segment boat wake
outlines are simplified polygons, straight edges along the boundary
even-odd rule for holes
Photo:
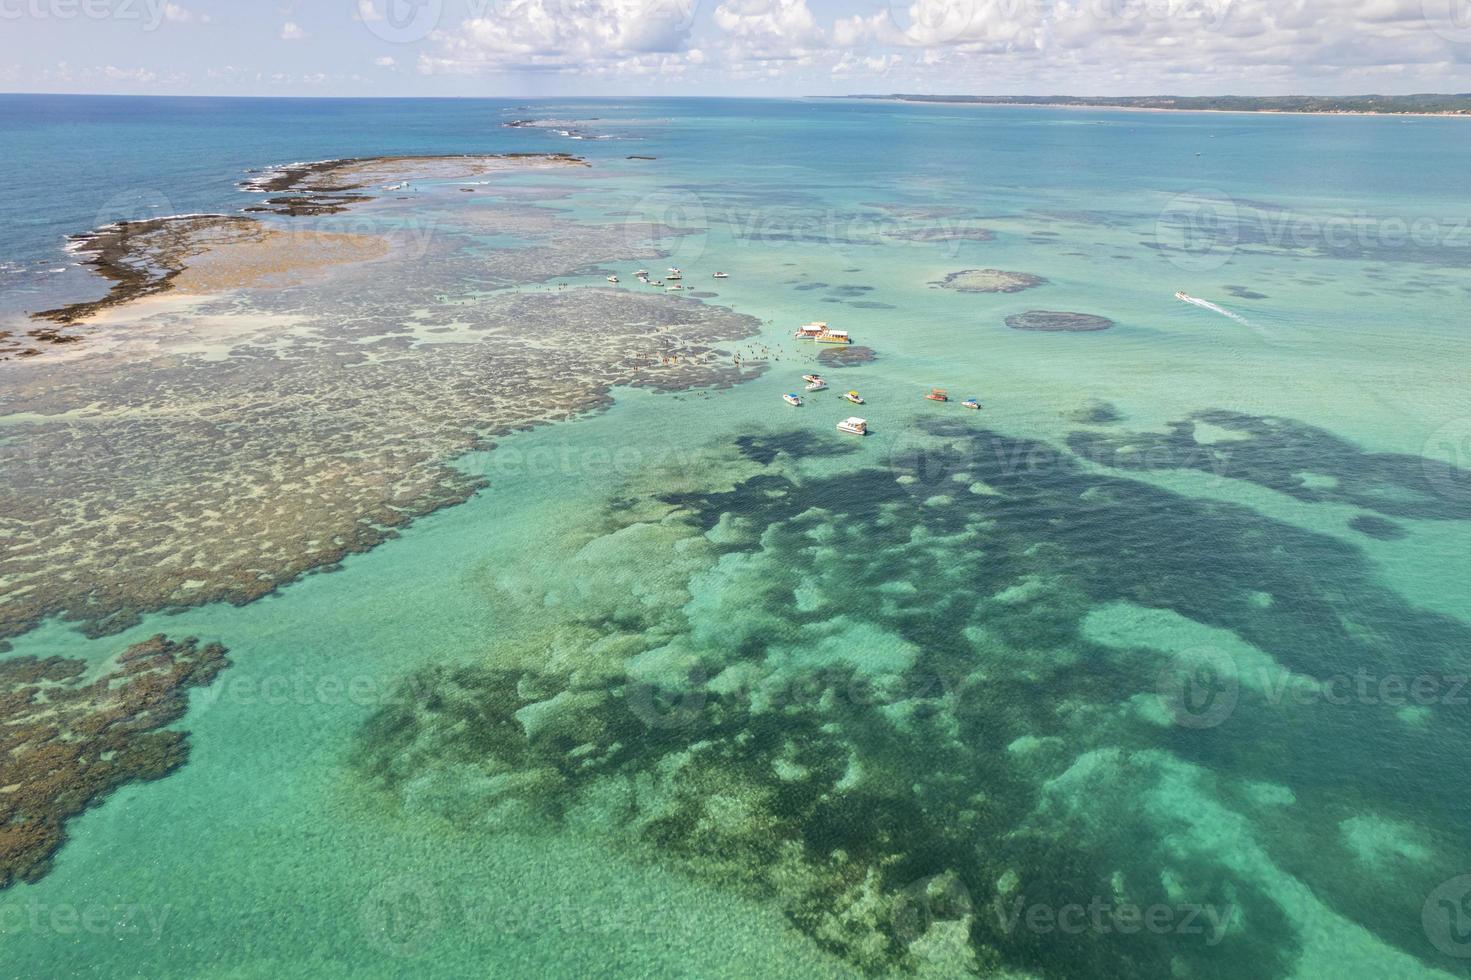
[[[1176,298],[1182,301],[1219,314],[1227,317],[1241,324],[1251,326],[1250,322],[1242,316],[1207,300],[1191,296],[1181,291],[1175,294]]]

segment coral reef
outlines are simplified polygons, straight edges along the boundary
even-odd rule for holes
[[[1106,317],[1083,313],[1056,311],[1034,310],[1007,316],[1005,322],[1011,329],[1023,331],[1052,332],[1089,332],[1106,330],[1114,326],[1114,322]]]
[[[190,259],[216,247],[261,235],[262,229],[253,219],[224,215],[206,215],[119,222],[72,238],[73,249],[102,277],[114,283],[103,298],[35,313],[32,317],[64,325],[74,324],[103,310],[122,305],[142,297],[169,290]],[[31,336],[57,343],[57,335],[35,331]],[[74,340],[75,335],[61,335]]]
[[[930,283],[931,287],[954,290],[960,292],[999,293],[1013,293],[1047,284],[1047,279],[1033,274],[992,269],[968,269],[948,274],[941,280]]]
[[[188,755],[187,733],[166,728],[185,714],[188,689],[208,685],[228,663],[223,646],[187,639],[176,643],[160,635],[124,650],[111,671],[89,680],[85,660],[23,657],[0,660],[0,835],[0,890],[18,881],[34,882],[49,872],[52,857],[66,839],[65,823],[128,782],[163,778],[184,763]]]
[[[947,419],[926,422],[927,452],[825,476],[797,475],[792,462],[824,448],[754,438],[678,488],[657,474],[643,476],[544,570],[505,570],[487,595],[503,628],[485,661],[416,674],[360,734],[354,765],[394,808],[481,833],[563,826],[777,905],[812,939],[873,974],[936,969],[947,976],[1029,969],[1045,975],[1271,976],[1290,972],[1296,937],[1338,913],[1417,955],[1420,904],[1442,868],[1471,862],[1465,841],[1439,819],[1467,789],[1438,769],[1417,772],[1293,754],[1304,724],[1388,758],[1432,756],[1446,731],[1471,727],[1453,707],[1429,706],[1436,723],[1409,727],[1391,703],[1285,705],[1267,698],[1244,650],[1295,676],[1325,677],[1351,663],[1411,676],[1456,665],[1471,628],[1404,603],[1355,547],[1228,505],[1097,472],[1059,449]],[[1170,725],[1155,681],[1174,654],[1111,635],[1096,617],[1112,608],[1233,636],[1242,691],[1228,737]],[[1025,913],[1086,907],[1212,911],[1195,931],[1037,930]],[[1380,860],[1362,832],[1325,843],[1322,820],[1362,821],[1364,812],[1415,837],[1420,863]],[[1365,852],[1375,860],[1376,891],[1363,889]],[[1295,794],[1312,807],[1280,806]],[[1289,874],[1308,888],[1283,888]]]
[[[244,181],[241,188],[257,193],[286,195],[267,199],[264,205],[251,207],[246,211],[293,216],[315,216],[336,214],[375,197],[374,191],[396,183],[415,180],[445,180],[466,179],[504,171],[543,167],[588,166],[583,160],[569,154],[498,153],[494,154],[427,156],[385,156],[296,163],[267,170]]]
[[[877,359],[877,354],[872,348],[860,345],[827,346],[818,353],[818,361],[823,367],[834,368],[854,367],[873,362]]]

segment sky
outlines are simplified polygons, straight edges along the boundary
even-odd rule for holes
[[[1333,94],[1471,91],[1471,0],[176,0],[0,0],[0,92],[325,96],[465,96],[672,95],[784,96],[871,93],[1146,95],[1151,94]]]

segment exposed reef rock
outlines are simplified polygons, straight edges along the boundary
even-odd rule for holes
[[[35,318],[69,326],[100,311],[171,289],[172,281],[183,272],[189,260],[216,246],[262,235],[260,227],[252,219],[225,215],[206,215],[119,222],[72,238],[73,249],[102,277],[114,283],[104,298],[32,314]],[[32,331],[31,337],[53,343],[78,340],[75,335],[60,335],[53,331]]]
[[[89,679],[85,660],[18,658],[0,661],[0,890],[18,881],[36,882],[50,870],[52,856],[66,839],[65,823],[130,781],[161,779],[184,763],[188,754],[187,733],[166,728],[185,714],[188,689],[208,685],[228,663],[223,647],[190,639],[175,643],[160,635],[125,650],[109,673]]]
[[[1044,332],[1090,332],[1106,330],[1114,326],[1114,321],[1104,317],[1090,314],[1071,312],[1034,310],[1023,313],[1006,316],[1006,325],[1014,330]]]
[[[242,189],[259,193],[287,195],[268,199],[264,205],[245,210],[296,216],[336,214],[372,198],[392,184],[405,181],[466,179],[513,169],[537,167],[588,166],[582,159],[565,153],[512,153],[498,154],[431,156],[388,156],[299,163],[271,169],[242,182]]]
[[[930,283],[932,287],[970,293],[1013,293],[1047,284],[1047,279],[1034,274],[993,269],[970,269],[950,273],[941,280]]]

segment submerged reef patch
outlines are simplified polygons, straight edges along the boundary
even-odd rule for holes
[[[187,733],[167,728],[185,714],[189,688],[207,686],[229,662],[219,644],[200,645],[194,638],[175,643],[160,635],[124,650],[110,672],[89,679],[85,660],[24,657],[0,660],[0,835],[0,890],[16,882],[36,882],[50,870],[52,857],[66,839],[65,823],[128,782],[163,778],[183,764],[188,754]]]
[[[1114,326],[1114,321],[1102,316],[1073,312],[1034,310],[1023,313],[1009,315],[1005,319],[1007,326],[1015,330],[1045,332],[1089,332],[1107,330]]]
[[[257,599],[306,572],[372,548],[418,517],[466,499],[487,482],[450,464],[500,434],[607,406],[614,385],[670,390],[728,385],[760,374],[766,366],[734,364],[713,354],[714,344],[756,334],[757,320],[692,301],[606,289],[497,294],[479,303],[424,313],[414,326],[439,339],[418,341],[374,314],[379,292],[396,288],[389,279],[379,284],[353,283],[334,314],[314,314],[294,337],[271,336],[258,347],[239,337],[227,358],[167,354],[44,365],[10,379],[0,398],[0,412],[59,417],[9,426],[0,448],[0,527],[8,546],[0,555],[0,638],[18,635],[50,615],[79,622],[91,636],[119,631],[148,611]],[[431,334],[437,323],[455,328],[452,335]]]
[[[486,594],[506,628],[480,662],[419,673],[360,733],[354,765],[393,807],[479,834],[560,825],[777,905],[812,939],[871,973],[935,969],[948,976],[1030,970],[1042,975],[1256,977],[1288,974],[1305,935],[1334,914],[1349,918],[1413,955],[1425,954],[1419,907],[1441,868],[1471,863],[1453,815],[1468,786],[1439,767],[1363,766],[1361,758],[1422,758],[1471,725],[1455,707],[1430,707],[1435,724],[1409,727],[1391,703],[1273,703],[1246,652],[1288,675],[1324,678],[1355,664],[1409,676],[1451,668],[1471,644],[1471,626],[1406,604],[1354,546],[1230,505],[1095,471],[1064,450],[948,419],[923,422],[924,453],[896,453],[888,464],[815,477],[795,465],[801,455],[750,441],[702,487],[667,488],[651,473],[543,563],[557,571],[504,569]],[[1222,668],[1241,688],[1234,714],[1212,729],[1172,723],[1159,678],[1180,650],[1095,638],[1084,623],[1101,606],[1172,618],[1233,639]],[[1425,863],[1381,865],[1370,890],[1343,848],[1314,847],[1322,828],[1369,808],[1421,835]],[[1036,930],[1027,912],[1093,904],[1112,910],[1162,907],[1199,920],[1199,931]],[[1310,729],[1314,744],[1356,744],[1363,752],[1332,757],[1294,752]],[[1268,784],[1303,802],[1291,808],[1273,804]]]
[[[932,287],[970,293],[1013,293],[1047,284],[1047,279],[1033,274],[993,269],[968,269],[947,274],[943,279],[930,283]]]
[[[1347,504],[1390,517],[1441,520],[1471,520],[1471,475],[1443,460],[1407,454],[1369,452],[1321,428],[1292,419],[1219,410],[1202,411],[1170,424],[1167,432],[1076,432],[1068,437],[1069,447],[1077,454],[1104,465],[1123,470],[1197,469],[1263,486],[1303,501]],[[1233,438],[1217,441],[1202,440],[1199,433],[1208,426],[1224,430]]]
[[[872,348],[861,345],[826,346],[818,355],[818,361],[823,367],[834,368],[854,367],[874,362],[877,358],[877,354]]]

